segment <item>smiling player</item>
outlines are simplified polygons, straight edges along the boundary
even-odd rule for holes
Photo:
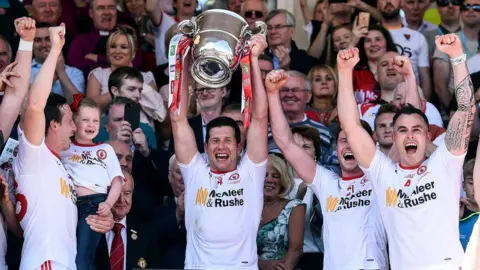
[[[429,138],[427,117],[421,111],[407,103],[393,118],[394,131],[393,140],[401,162],[395,163],[379,150],[360,124],[352,87],[352,70],[359,60],[358,49],[354,48],[341,51],[337,58],[340,84],[338,98],[339,118],[355,157],[374,187],[389,240],[391,265],[393,270],[460,269],[463,257],[463,250],[459,240],[459,201],[461,182],[460,178],[471,130],[475,108],[472,83],[465,63],[466,57],[462,50],[460,39],[454,34],[437,37],[436,44],[439,50],[449,55],[453,68],[455,84],[455,94],[459,107],[451,119],[444,142],[426,159],[427,142]]]

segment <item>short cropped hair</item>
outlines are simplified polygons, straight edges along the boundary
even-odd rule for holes
[[[380,115],[389,113],[396,114],[398,111],[397,107],[392,104],[388,103],[381,105],[376,115],[374,122],[374,129],[376,130],[377,123],[377,119]]]
[[[220,116],[210,121],[206,126],[206,144],[210,143],[209,142],[211,129],[219,127],[229,127],[233,128],[235,136],[236,144],[240,143],[241,141],[241,135],[240,130],[238,125],[232,118],[223,116]]]
[[[241,112],[241,104],[239,103],[232,103],[227,105],[223,108],[222,113],[235,112]]]
[[[472,177],[473,175],[475,163],[475,158],[471,159],[466,162],[465,163],[463,167],[463,176],[464,182],[468,177]]]
[[[295,27],[296,24],[294,15],[290,12],[284,9],[276,9],[269,12],[265,21],[267,23],[274,17],[278,15],[283,14],[285,15],[285,24],[290,26]]]
[[[258,56],[258,60],[262,60],[267,61],[273,64],[273,58],[270,56],[266,54],[262,54]]]
[[[44,109],[45,121],[45,136],[47,136],[51,121],[53,121],[57,123],[61,123],[63,117],[63,113],[61,109],[63,106],[68,105],[67,100],[67,99],[60,95],[54,93],[50,93],[49,97],[48,97],[46,105]]]
[[[320,135],[319,131],[315,128],[309,126],[301,125],[299,126],[293,127],[291,130],[292,134],[297,134],[304,138],[304,139],[312,141],[315,149],[315,156],[317,160],[318,160],[321,154],[321,142]]]
[[[411,115],[418,114],[424,121],[428,129],[429,123],[427,116],[421,111],[422,110],[416,108],[412,105],[408,103],[407,103],[396,113],[393,119],[393,124],[394,126],[398,118],[402,115]]]
[[[110,110],[112,106],[117,105],[130,105],[135,103],[136,102],[131,99],[126,97],[120,96],[115,96],[112,101],[107,106],[105,110],[105,115],[109,116],[108,115]]]
[[[306,75],[298,71],[292,70],[288,70],[287,73],[289,77],[295,77],[303,79],[305,83],[305,89],[306,91],[311,92],[312,90],[312,86],[310,81]]]
[[[369,135],[371,137],[373,136],[373,132],[370,126],[366,121],[362,120],[360,120],[361,125],[363,128]],[[335,131],[335,136],[337,142],[339,137],[339,136],[343,129],[342,130],[341,125],[338,125],[337,129]]]
[[[144,79],[142,74],[138,69],[131,67],[125,66],[127,67],[120,67],[114,70],[110,75],[108,81],[108,87],[110,95],[113,97],[112,87],[117,87],[115,88],[120,89],[126,79],[133,79],[138,81],[143,84],[144,83]]]

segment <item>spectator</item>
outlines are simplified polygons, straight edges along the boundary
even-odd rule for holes
[[[193,18],[198,5],[198,0],[173,0],[173,7],[175,11],[175,15],[174,19],[176,23],[178,23],[184,20],[192,20]]]
[[[456,33],[460,40],[467,56],[467,60],[474,56],[477,51],[479,43],[478,42],[478,33],[480,30],[480,12],[473,10],[474,6],[479,4],[480,0],[466,0],[459,9],[461,10],[460,17],[463,24],[463,29],[459,32]],[[435,90],[440,100],[442,106],[448,111],[454,90],[453,85],[453,75],[450,63],[448,57],[444,54],[437,50],[436,50],[433,56],[433,75]]]
[[[440,25],[436,28],[432,30],[428,30],[422,31],[428,43],[430,56],[432,57],[435,50],[435,37],[440,34],[441,35],[452,33],[456,33],[461,31],[460,18],[460,7],[462,4],[463,0],[436,0],[436,4],[438,12],[440,16],[441,21]]]
[[[264,83],[265,82],[266,76],[269,72],[273,70],[273,58],[267,55],[263,54],[259,56],[259,64],[262,75],[262,79]]]
[[[459,227],[460,233],[460,241],[465,251],[468,243],[469,243],[473,228],[478,219],[480,213],[480,209],[477,202],[475,200],[475,191],[473,175],[474,171],[475,159],[471,159],[464,163],[463,170],[463,181],[462,186],[465,193],[465,197],[461,198],[460,203],[460,223]]]
[[[12,55],[16,53],[16,48],[18,48],[19,42],[19,38],[15,32],[15,28],[14,21],[19,18],[29,16],[27,11],[19,0],[9,0],[4,2],[0,6],[0,35],[4,37],[8,42],[14,51],[13,50]]]
[[[360,39],[367,37],[369,32],[368,27],[357,24],[358,16],[353,25],[353,30],[351,24],[343,24],[332,28],[331,33],[331,43],[329,44],[331,51],[328,56],[327,62],[332,67],[336,66],[336,56],[340,50],[345,49],[352,47],[356,47]]]
[[[302,201],[296,199],[290,200],[284,198],[291,190],[293,184],[285,163],[282,159],[274,155],[268,155],[267,171],[263,193],[264,201],[261,221],[257,238],[257,248],[259,256],[259,260],[258,264],[260,270],[275,269],[275,267],[280,267],[284,269],[294,269],[301,257],[303,252],[303,237],[305,213],[305,207]]]
[[[336,98],[338,90],[338,82],[336,73],[330,66],[324,65],[315,65],[308,74],[308,78],[312,85],[312,97],[309,108],[306,111],[307,117],[328,127],[332,122],[337,121]]]
[[[377,99],[381,96],[381,91],[378,90],[379,86],[377,81],[379,80],[378,72],[379,62],[380,58],[390,52],[396,52],[396,47],[389,32],[381,26],[371,25],[367,37],[360,39],[358,44],[360,60],[353,72],[353,80],[355,95],[358,104],[362,104],[371,102]]]
[[[424,36],[417,32],[403,25],[400,16],[400,2],[404,0],[377,0],[377,5],[383,16],[382,24],[390,33],[400,55],[405,55],[409,57],[414,69],[415,76],[417,81],[423,90],[425,98],[428,100],[430,99],[432,90],[430,72],[430,64],[428,50],[428,45]]]
[[[423,20],[425,13],[429,8],[431,3],[430,0],[402,0],[401,5],[401,9],[405,12],[405,17],[401,17],[403,25],[413,30],[423,33],[426,31],[432,30],[436,28],[434,24]]]
[[[146,2],[145,10],[147,14],[150,18],[154,28],[155,40],[155,51],[156,65],[161,66],[168,63],[168,59],[167,55],[169,46],[168,46],[170,39],[166,38],[166,34],[169,29],[175,24],[175,20],[164,12],[161,7],[165,4],[165,1],[160,1],[150,0]],[[163,72],[164,68],[160,68],[160,72]]]
[[[378,146],[378,147],[383,154],[388,155],[393,145],[393,119],[398,110],[394,105],[388,103],[384,103],[386,104],[381,105],[376,114],[374,121],[374,130],[373,137]]]
[[[12,59],[12,49],[7,39],[4,37],[0,35],[0,73],[3,72],[6,67],[11,63]]]
[[[266,19],[268,29],[267,38],[270,47],[264,52],[273,57],[273,65],[275,69],[295,70],[306,74],[317,61],[316,59],[310,56],[303,50],[299,49],[293,39],[295,31],[295,18],[290,12],[282,9],[278,9],[270,12]]]
[[[90,74],[90,71],[98,67],[107,67],[111,64],[108,60],[107,53],[111,48],[107,48],[107,40],[110,33],[115,27],[117,24],[117,10],[114,0],[91,0],[90,5],[89,16],[93,19],[94,31],[76,36],[71,45],[69,50],[68,61],[69,65],[73,66],[80,69],[86,75]],[[132,62],[134,67],[141,67],[141,50],[131,51],[136,55]]]
[[[250,29],[255,30],[254,25],[256,21],[260,21],[264,22],[268,14],[268,8],[264,0],[245,0],[242,4],[241,6],[241,10],[240,15],[246,20],[250,27]]]
[[[32,0],[32,9],[31,14],[33,19],[34,19],[38,22],[46,23],[50,26],[56,26],[58,23],[62,13],[62,6],[59,0]]]
[[[157,149],[157,145],[154,131],[148,124],[140,122],[139,128],[132,130],[130,125],[131,124],[124,120],[125,106],[129,106],[135,102],[129,98],[120,96],[114,98],[110,105],[106,108],[105,112],[107,120],[104,126],[105,121],[103,118],[99,134],[95,139],[95,142],[104,142],[109,140],[119,140],[125,142],[135,150],[138,150],[143,156],[149,156],[151,149]],[[141,137],[141,142],[136,142],[135,139]],[[137,87],[141,85],[140,82]]]
[[[322,124],[307,118],[305,113],[307,105],[312,96],[311,83],[305,75],[297,71],[288,71],[288,79],[285,85],[280,90],[280,97],[283,111],[291,128],[298,126],[303,125],[315,128],[319,131],[321,142],[321,156],[317,161],[318,163],[333,169],[338,169],[338,160],[335,151],[335,141],[330,131],[326,126]],[[280,153],[273,139],[273,135],[269,128],[268,139],[269,152],[273,152]]]
[[[85,83],[84,74],[79,69],[66,65],[62,53],[59,57],[55,69],[55,79],[51,91],[66,98],[68,103],[72,103],[74,94],[85,94]],[[51,43],[48,30],[49,26],[45,23],[38,23],[34,41],[33,44],[33,54],[34,58],[32,62],[32,74],[30,80],[30,84],[32,84],[48,55],[51,48]]]
[[[469,59],[467,61],[467,66],[469,70],[470,74],[472,74],[480,71],[480,47],[478,50],[477,48],[477,53]],[[477,42],[480,41],[480,34],[477,34]],[[472,80],[473,82],[473,77]],[[475,89],[477,89],[476,87]],[[480,45],[480,42],[479,43]]]
[[[241,10],[241,4],[243,0],[228,0],[228,6],[227,4],[228,10],[229,10],[238,14],[240,14]]]
[[[300,5],[302,12],[304,23],[304,30],[307,34],[310,39],[315,31],[316,32],[315,36],[318,35],[319,29],[321,24],[325,18],[325,11],[328,11],[327,2],[323,0],[317,0],[314,7],[313,11],[311,11],[308,5],[307,0],[300,0]],[[311,39],[312,42],[315,39]]]

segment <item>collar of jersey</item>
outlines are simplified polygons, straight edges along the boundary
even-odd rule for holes
[[[398,25],[400,26],[387,27],[383,26],[388,30],[397,30],[402,28],[405,26],[402,24]]]
[[[415,165],[411,166],[402,165],[400,161],[399,163],[399,167],[404,170],[411,170],[418,169],[423,163],[427,158],[423,158],[425,159],[423,160],[419,163]]]
[[[354,180],[360,178],[364,176],[364,175],[363,171],[361,174],[353,176],[347,177],[342,177],[342,180],[347,181]]]
[[[84,147],[88,147],[97,146],[101,144],[101,143],[85,144],[80,143],[76,141],[73,141],[73,144],[77,146]]]
[[[234,171],[238,169],[236,168],[233,169],[228,171],[219,171],[211,169],[211,171],[210,169],[211,173],[219,175],[224,174],[226,174]]]
[[[50,151],[56,158],[60,160],[61,159],[58,153],[56,152],[47,145],[46,144],[47,147]]]

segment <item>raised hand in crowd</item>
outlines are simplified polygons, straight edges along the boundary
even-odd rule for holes
[[[405,82],[405,86],[407,90],[405,95],[403,95],[402,104],[406,104],[408,103],[414,106],[419,109],[422,109],[422,103],[419,94],[417,90],[417,84],[416,79],[410,59],[406,56],[395,56],[392,60],[392,65],[398,73],[400,73],[404,78]]]
[[[278,58],[280,65],[280,66],[282,69],[289,70],[290,68],[291,59],[290,58],[290,53],[288,49],[287,49],[283,46],[279,46],[274,49],[274,53],[277,58]]]
[[[14,88],[13,84],[10,82],[10,78],[13,77],[20,78],[20,75],[16,72],[13,71],[14,67],[16,66],[18,62],[12,62],[6,67],[5,68],[0,75],[0,92],[3,92],[7,86],[13,88]]]
[[[150,154],[150,149],[148,145],[147,139],[141,128],[138,128],[132,132],[132,139],[135,147],[144,157],[148,157]]]
[[[132,140],[132,131],[131,126],[129,122],[124,120],[120,124],[120,126],[117,130],[116,134],[112,134],[111,137],[112,140],[118,140],[124,142],[128,145],[131,145],[133,141]]]
[[[365,38],[368,34],[369,31],[368,26],[358,24],[358,16],[356,16],[354,21],[353,26],[352,32],[353,36],[351,40],[351,44],[354,48],[356,46],[358,42],[361,38]]]

